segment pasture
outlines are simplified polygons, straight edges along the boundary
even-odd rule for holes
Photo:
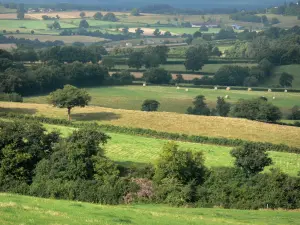
[[[166,140],[129,135],[125,134],[107,133],[111,138],[105,146],[105,154],[111,159],[122,164],[137,164],[154,163],[157,159],[161,151],[164,144],[169,141]],[[209,167],[233,167],[233,159],[230,154],[231,147],[185,142],[176,142],[181,150],[189,150],[193,152],[203,152],[205,160],[205,165]],[[266,172],[271,168],[279,167],[284,172],[292,176],[297,176],[297,173],[300,169],[300,155],[296,154],[280,152],[273,152],[268,152],[273,161],[273,165],[265,169]],[[44,125],[48,131],[57,130],[61,132],[63,136],[68,136],[75,128],[45,124]]]
[[[228,102],[233,103],[240,99],[248,99],[257,98],[261,96],[265,96],[275,105],[281,108],[283,112],[288,113],[293,106],[299,104],[300,93],[269,92],[265,91],[253,91],[249,92],[244,90],[233,90],[229,91],[223,90],[218,90],[199,88],[189,88],[187,92],[183,86],[178,90],[174,87],[169,87],[151,86],[143,87],[142,84],[139,86],[124,86],[106,87],[86,88],[92,97],[91,105],[113,108],[127,109],[132,110],[139,110],[143,101],[146,99],[156,99],[161,103],[159,111],[185,113],[187,108],[192,105],[193,98],[199,95],[204,95],[209,106],[211,108],[215,107],[217,98],[219,96],[224,96],[229,95]],[[45,103],[46,101],[44,96],[34,96],[32,97],[26,97],[23,101],[34,103]],[[276,99],[273,100],[274,95]]]
[[[74,42],[79,42],[88,43],[104,41],[105,39],[103,38],[87,36],[82,36],[78,35],[68,36],[50,35],[39,35],[33,34],[35,35],[27,34],[15,34],[17,35],[12,35],[16,38],[23,38],[33,40],[37,39],[42,42],[51,41],[56,41],[56,40],[65,42],[70,44]],[[11,35],[6,35],[9,36],[13,36]]]
[[[251,211],[249,210],[232,210],[213,208],[208,209],[204,208],[174,208],[163,205],[122,205],[116,206],[102,205],[73,201],[47,199],[17,195],[6,193],[0,193],[0,223],[13,225],[22,224],[72,224],[76,225],[89,224],[143,224],[147,225],[160,224],[160,225],[169,224],[179,225],[184,224],[219,225],[229,224],[233,225],[248,224],[266,225],[265,224],[279,225],[288,224],[299,225],[300,217],[300,213],[296,211],[270,210]]]
[[[296,89],[299,88],[300,88],[300,77],[299,73],[300,69],[300,65],[294,64],[293,65],[289,65],[279,66],[275,68],[274,75],[269,78],[264,85],[270,86],[275,85],[279,85],[279,83],[280,75],[284,72],[288,73],[294,76],[294,81],[293,79],[292,87]]]
[[[103,124],[109,124],[119,126],[131,127],[178,133],[190,135],[199,135],[213,137],[222,137],[232,139],[240,139],[253,141],[266,142],[277,144],[286,144],[290,146],[300,147],[300,141],[299,137],[300,133],[300,128],[296,127],[284,126],[253,121],[243,119],[209,116],[211,117],[190,115],[167,112],[146,112],[130,110],[105,108],[94,106],[90,106],[85,108],[75,108],[72,112],[72,118],[76,121],[92,121]],[[33,115],[43,115],[47,117],[60,118],[67,119],[67,111],[64,109],[60,109],[44,104],[22,103],[0,102],[0,111],[13,112],[18,112],[27,113]],[[117,108],[118,104],[115,98],[113,102]],[[106,101],[112,101],[108,96]]]

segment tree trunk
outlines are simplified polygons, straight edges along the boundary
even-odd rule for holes
[[[68,121],[72,120],[71,119],[71,108],[67,108],[68,110]]]

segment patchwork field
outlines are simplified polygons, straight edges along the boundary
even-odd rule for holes
[[[217,98],[219,96],[224,96],[229,95],[229,99],[226,101],[233,103],[240,99],[248,99],[257,98],[261,96],[268,97],[269,101],[281,108],[284,113],[288,114],[290,109],[295,105],[299,104],[300,93],[285,93],[283,92],[279,93],[263,91],[254,91],[250,92],[246,91],[233,91],[193,88],[189,88],[187,92],[183,87],[178,90],[174,87],[167,87],[149,86],[145,87],[136,85],[134,86],[125,86],[105,87],[89,88],[87,89],[92,97],[91,105],[95,105],[104,107],[139,110],[143,101],[146,99],[156,99],[161,103],[159,110],[160,111],[185,113],[187,108],[192,105],[193,98],[199,95],[204,95],[210,108],[215,107]],[[38,96],[34,97],[28,97],[24,99],[25,102],[40,103],[45,103],[46,101],[45,96]],[[275,101],[272,97],[276,97]]]
[[[203,208],[199,209],[187,208],[173,208],[162,205],[128,205],[110,206],[71,201],[46,199],[16,195],[5,193],[0,193],[0,223],[13,225],[22,224],[72,224],[76,225],[89,224],[143,224],[148,225],[161,224],[159,225],[169,224],[180,225],[185,224],[218,225],[230,224],[233,225],[242,225],[252,224],[263,225],[267,224],[278,225],[290,224],[299,225],[300,217],[300,213],[296,211],[270,210],[254,211],[244,210],[207,209]]]
[[[242,119],[218,117],[212,117],[189,115],[166,112],[147,112],[128,110],[105,108],[92,106],[84,108],[77,108],[73,110],[73,119],[79,121],[93,121],[104,124],[110,124],[120,126],[141,128],[169,132],[182,133],[190,135],[200,135],[214,137],[222,137],[234,139],[238,138],[252,141],[269,142],[277,144],[284,144],[300,147],[300,128],[296,127],[284,126],[264,123]],[[28,113],[34,115],[43,115],[48,117],[61,118],[66,118],[66,110],[55,108],[49,105],[44,104],[0,102],[0,111]]]

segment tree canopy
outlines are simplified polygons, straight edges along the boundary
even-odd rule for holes
[[[65,85],[63,89],[59,89],[51,93],[50,94],[48,98],[49,103],[56,107],[61,108],[67,108],[68,112],[68,119],[70,120],[71,109],[75,107],[84,107],[88,105],[88,103],[91,99],[90,95],[84,90],[83,89],[79,89],[73,86],[69,85]]]

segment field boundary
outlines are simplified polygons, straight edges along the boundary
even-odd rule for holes
[[[47,117],[37,116],[32,116],[24,114],[9,113],[1,112],[0,117],[4,118],[13,119],[19,119],[29,121],[34,121],[48,124],[59,125],[67,126],[77,128],[94,127],[103,131],[109,132],[148,137],[178,141],[197,143],[218,145],[223,146],[239,147],[244,145],[249,144],[253,145],[259,149],[268,151],[285,152],[300,154],[300,148],[296,147],[292,147],[285,144],[274,144],[267,142],[257,142],[238,139],[221,138],[204,136],[193,135],[189,135],[177,133],[171,133],[159,131],[148,129],[119,126],[104,124],[75,122],[71,122],[63,119],[56,119]]]

